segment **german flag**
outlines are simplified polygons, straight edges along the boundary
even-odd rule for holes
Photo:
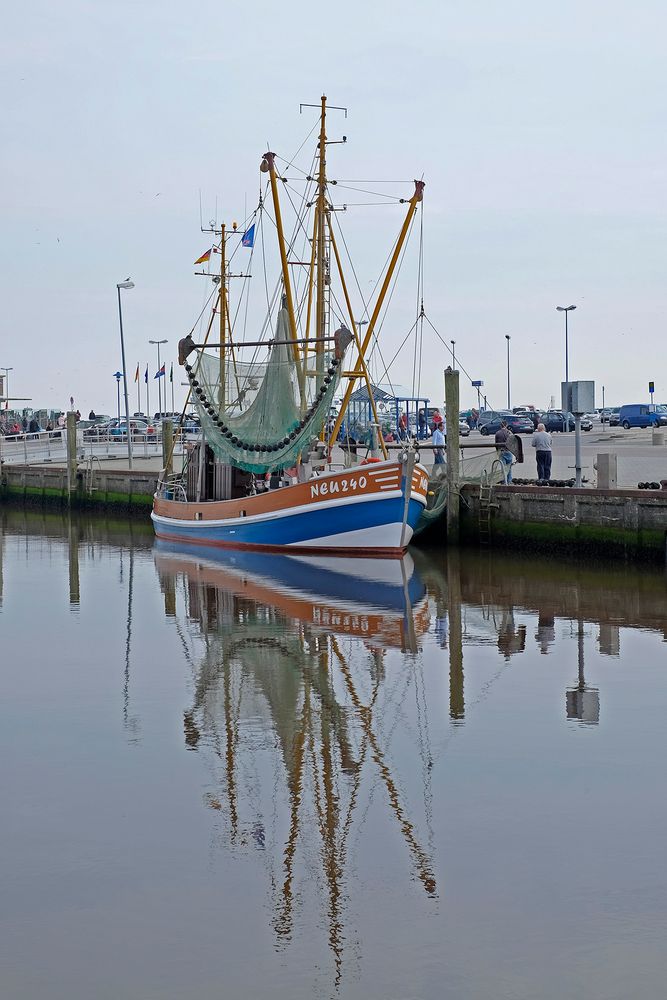
[[[211,255],[212,247],[199,257],[194,263],[195,265],[203,263],[209,261]]]

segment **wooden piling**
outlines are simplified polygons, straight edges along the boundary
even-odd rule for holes
[[[162,424],[162,445],[163,465],[166,475],[171,475],[173,472],[173,422],[169,419],[163,419]]]
[[[77,456],[76,423],[76,414],[73,412],[68,412],[66,416],[66,426],[67,466],[67,477],[68,493],[70,497],[77,487],[77,473],[78,469]]]
[[[447,542],[451,545],[457,545],[459,540],[460,506],[459,487],[459,372],[448,367],[445,371],[446,443],[447,465]]]

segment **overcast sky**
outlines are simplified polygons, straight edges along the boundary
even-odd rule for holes
[[[123,297],[131,408],[136,407],[135,366],[157,365],[149,339],[167,339],[167,371],[179,338],[191,329],[204,300],[206,279],[194,277],[192,263],[209,243],[199,230],[200,190],[206,219],[241,220],[257,199],[259,162],[267,144],[286,157],[295,152],[314,120],[298,108],[326,93],[332,104],[348,106],[348,120],[330,115],[329,136],[348,135],[348,145],[330,147],[330,177],[407,182],[375,189],[410,197],[413,177],[425,178],[424,226],[425,308],[430,319],[473,378],[484,379],[490,403],[506,404],[506,333],[511,335],[512,403],[548,404],[564,374],[564,322],[555,305],[577,304],[570,323],[570,377],[594,379],[610,404],[645,400],[649,378],[656,380],[657,401],[667,401],[665,278],[667,272],[665,62],[667,7],[658,0],[561,0],[560,4],[489,0],[407,4],[340,1],[332,6],[301,3],[100,3],[35,1],[4,6],[2,36],[2,321],[0,366],[11,366],[10,394],[31,397],[35,406],[65,407],[71,394],[80,410],[114,413],[120,356],[116,283],[130,275],[137,286]],[[362,289],[372,287],[403,217],[404,207],[350,209],[343,220]],[[389,360],[416,317],[416,241],[409,250],[383,334],[383,355]],[[424,339],[422,390],[441,403],[447,353],[434,334]],[[391,373],[397,383],[412,384],[412,352],[408,347]],[[462,406],[477,398],[463,383]]]

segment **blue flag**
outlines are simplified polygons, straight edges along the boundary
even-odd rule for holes
[[[145,372],[144,379],[147,385],[148,381],[149,368],[148,364],[147,364]]]
[[[154,379],[157,379],[164,376],[165,374],[165,364],[163,363],[161,367],[157,373],[155,374]]]
[[[254,247],[255,233],[255,224],[253,223],[249,229],[244,233],[242,240],[242,246],[252,248]]]

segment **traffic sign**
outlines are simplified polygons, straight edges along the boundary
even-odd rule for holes
[[[482,380],[474,380],[476,381],[472,381],[472,387],[479,388],[484,386],[484,381]]]
[[[653,394],[655,390],[654,385],[654,381],[649,381],[649,394]]]

